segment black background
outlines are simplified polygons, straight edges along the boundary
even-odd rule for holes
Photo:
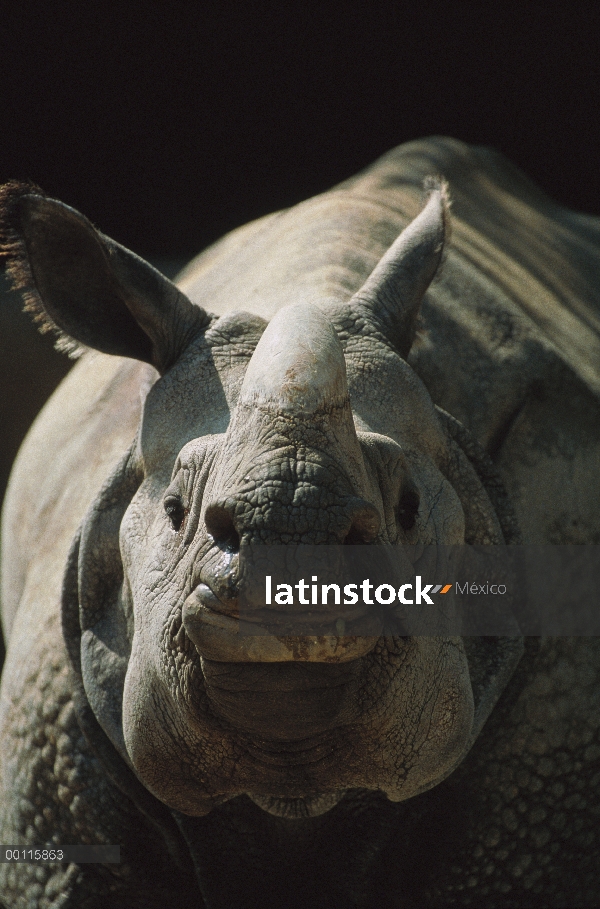
[[[145,257],[190,256],[231,227],[324,190],[350,175],[396,144],[436,132],[499,148],[558,200],[575,209],[600,214],[600,185],[597,123],[600,109],[599,5],[543,5],[535,2],[495,9],[489,4],[391,4],[256,3],[122,4],[123,8],[91,4],[13,4],[3,10],[0,36],[1,99],[0,179],[30,178],[51,194],[82,210],[98,227]]]

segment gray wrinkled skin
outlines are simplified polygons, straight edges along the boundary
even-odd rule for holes
[[[274,639],[252,649],[232,636],[238,546],[256,543],[489,543],[524,542],[599,543],[600,221],[556,206],[497,154],[440,138],[401,146],[332,192],[239,229],[193,260],[175,287],[76,213],[29,187],[9,187],[1,198],[9,265],[32,310],[62,331],[62,344],[89,347],[34,424],[15,464],[3,516],[3,627],[9,643],[0,696],[0,841],[7,843],[119,843],[121,865],[0,866],[0,900],[14,909],[134,909],[138,907],[231,907],[596,906],[599,901],[600,653],[596,639],[381,638],[333,638],[328,650]],[[452,239],[444,190],[434,182],[424,206],[423,180],[443,173],[452,199]]]

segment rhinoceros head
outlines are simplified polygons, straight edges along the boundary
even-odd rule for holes
[[[148,790],[173,809],[196,816],[243,792],[274,814],[317,814],[330,808],[350,789],[382,790],[393,800],[406,799],[443,779],[464,756],[515,666],[521,651],[516,642],[394,635],[337,634],[311,647],[278,635],[243,638],[235,633],[240,548],[251,545],[377,543],[385,546],[501,542],[507,535],[483,482],[405,358],[412,344],[419,304],[440,263],[448,219],[444,189],[437,185],[420,215],[409,225],[352,299],[293,303],[293,288],[282,288],[282,307],[268,325],[260,317],[238,312],[214,318],[143,261],[94,229],[83,216],[31,187],[15,186],[4,197],[12,272],[38,317],[62,331],[62,339],[153,364],[159,376],[146,397],[138,436],[85,517],[72,549],[64,587],[64,626],[74,670],[99,725]]]

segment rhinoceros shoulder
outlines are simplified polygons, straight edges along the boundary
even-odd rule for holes
[[[139,420],[142,393],[153,380],[153,368],[136,361],[112,357],[89,351],[84,355],[42,409],[22,446],[10,479],[3,510],[3,569],[2,580],[3,632],[8,641],[16,610],[23,597],[25,585],[43,584],[46,595],[36,602],[56,603],[68,550],[80,520],[105,479],[134,438]],[[29,568],[33,559],[36,567],[32,574]],[[51,587],[55,592],[55,596],[47,596]]]

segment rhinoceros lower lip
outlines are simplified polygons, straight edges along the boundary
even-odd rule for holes
[[[214,609],[215,605],[225,608],[207,585],[201,583],[186,600],[183,609],[183,622],[186,632],[202,656],[209,660],[241,662],[277,662],[288,661],[339,662],[357,659],[371,651],[382,632],[382,623],[377,615],[356,611],[338,616],[323,613],[294,615],[280,611],[260,610],[242,618]]]

